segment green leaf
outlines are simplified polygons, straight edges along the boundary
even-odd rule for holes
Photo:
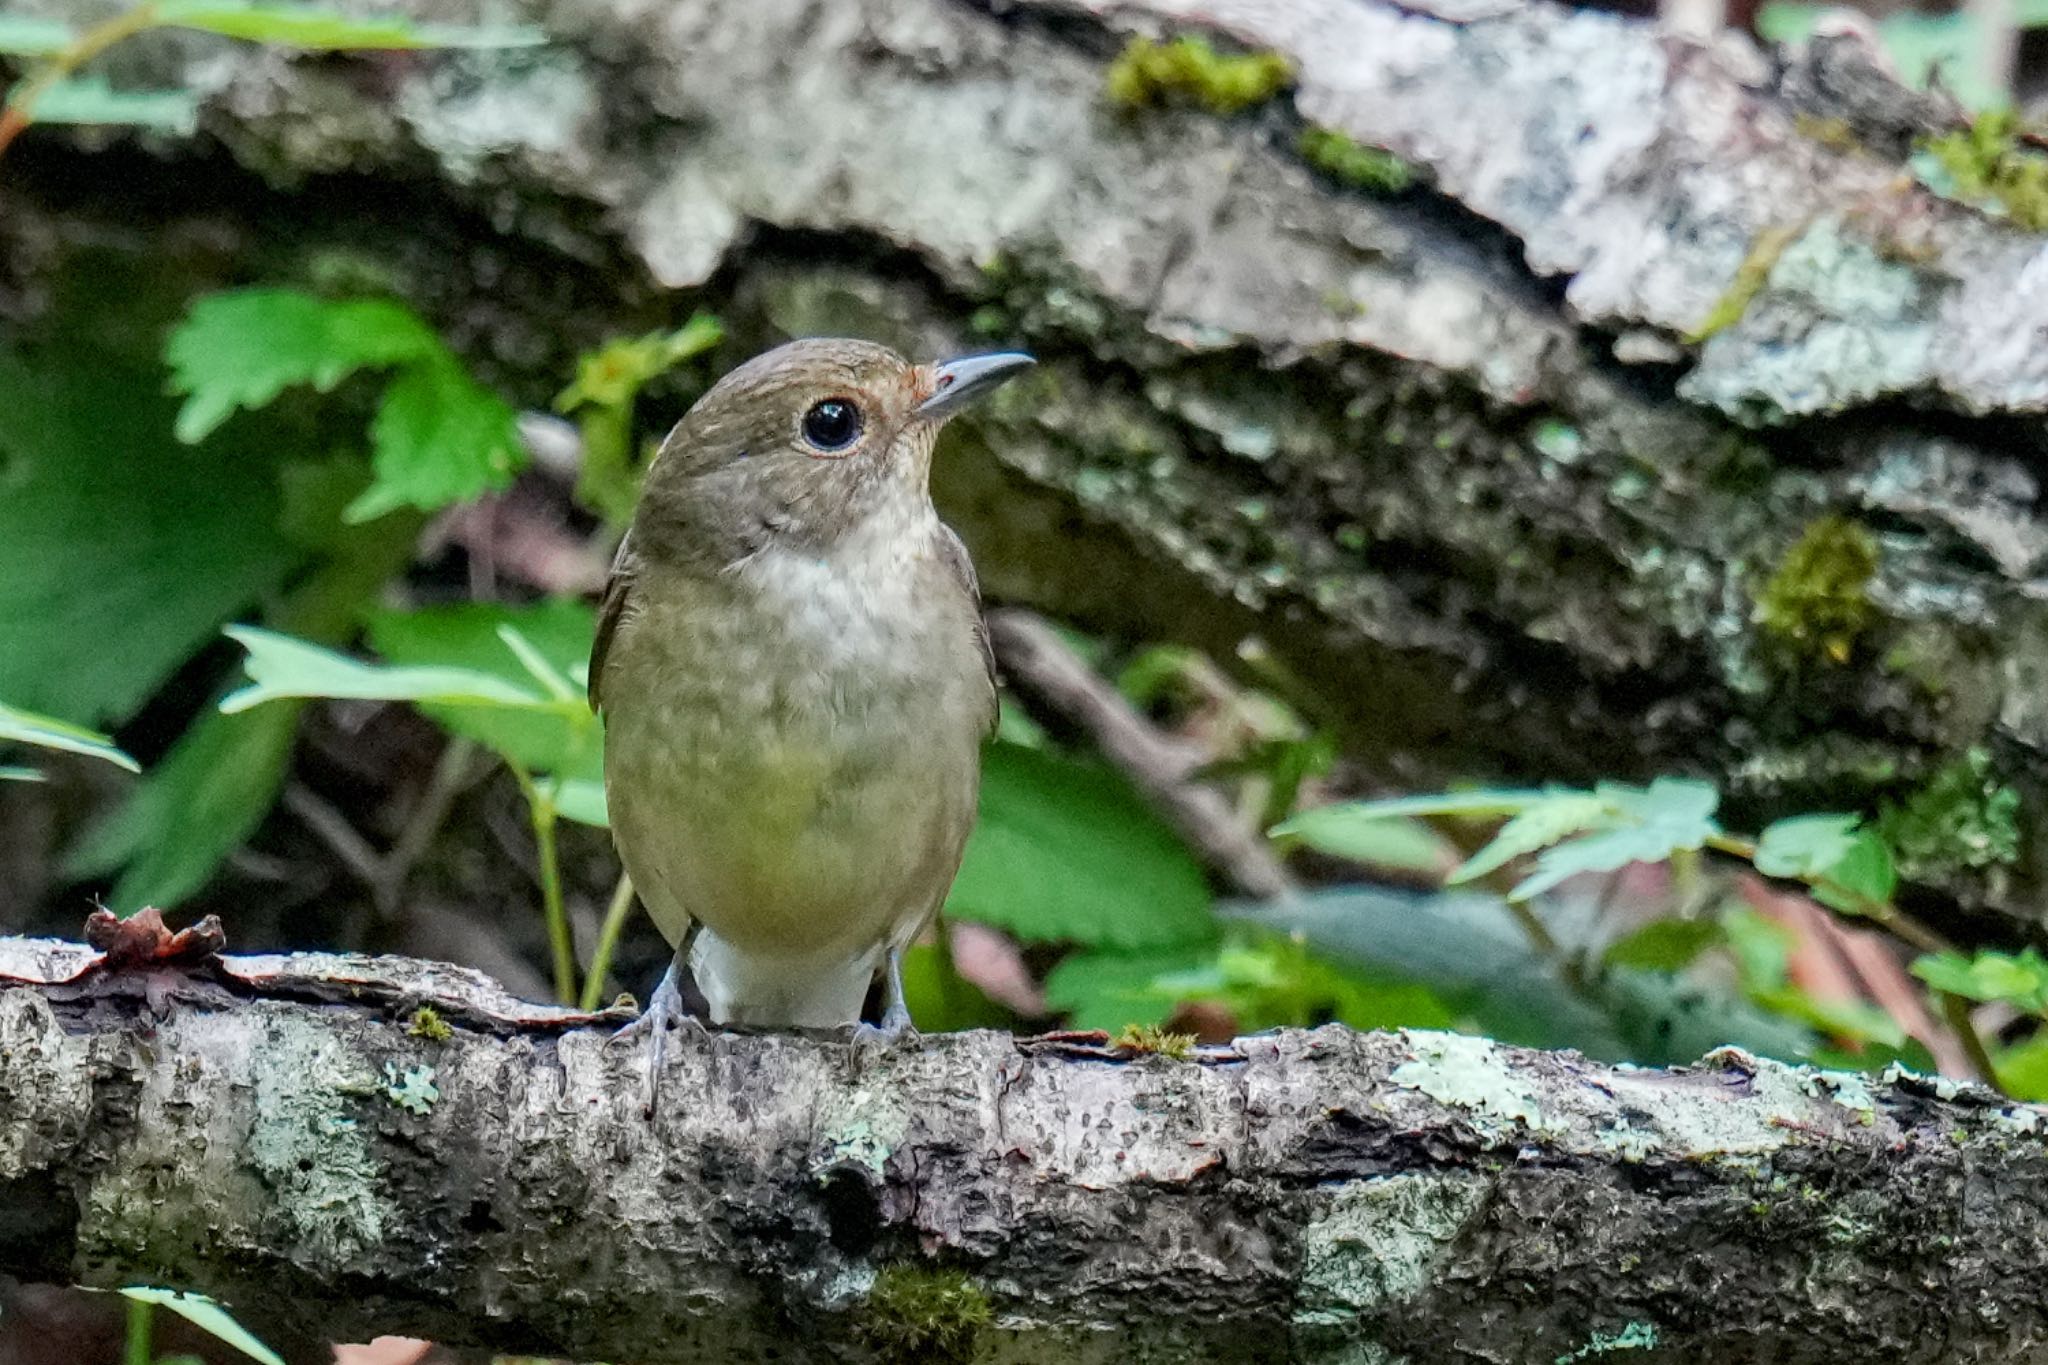
[[[1154,987],[1161,977],[1197,969],[1212,959],[1214,948],[1201,944],[1140,952],[1080,951],[1063,958],[1047,976],[1044,985],[1048,1006],[1066,1015],[1068,1028],[1101,1029],[1113,1034],[1128,1024],[1155,1025],[1163,1023],[1175,1008],[1176,1000]]]
[[[29,113],[35,122],[48,124],[113,125],[142,127],[188,135],[196,128],[198,104],[196,94],[181,90],[128,91],[114,89],[102,76],[91,75],[57,81],[40,92]]]
[[[16,766],[0,766],[0,781],[41,782],[47,780],[46,775],[35,769]]]
[[[306,383],[324,392],[358,369],[391,365],[444,355],[440,341],[407,307],[385,300],[330,301],[293,289],[253,288],[210,295],[198,301],[170,337],[165,354],[172,371],[170,392],[188,396],[177,418],[176,433],[181,442],[196,443],[215,430],[238,408],[258,408],[272,402],[285,388]]]
[[[285,1365],[283,1359],[244,1328],[217,1302],[201,1294],[145,1287],[129,1287],[118,1291],[128,1298],[166,1308],[263,1365]]]
[[[2037,1027],[2034,1033],[2022,1042],[2000,1050],[1994,1055],[1994,1066],[2000,1089],[2015,1099],[2031,1102],[2048,1101],[2048,1029]]]
[[[987,1028],[1008,1030],[1016,1024],[1016,1015],[948,968],[944,954],[934,945],[921,943],[911,946],[904,955],[903,980],[906,1002],[921,1032],[943,1032]]]
[[[115,746],[107,736],[83,727],[0,704],[0,743],[15,742],[103,759],[131,772],[140,772],[140,767],[132,758]]]
[[[553,401],[557,412],[568,413],[582,406],[620,407],[632,402],[642,386],[684,361],[708,350],[723,340],[723,325],[712,315],[697,313],[683,327],[667,332],[657,331],[635,338],[617,338],[578,358],[575,378]]]
[[[1283,901],[1226,905],[1222,915],[1300,937],[1331,961],[1424,986],[1467,1027],[1504,1041],[1541,1048],[1574,1048],[1603,1060],[1669,1065],[1693,1061],[1711,1048],[1730,1042],[1763,1055],[1797,1061],[1805,1057],[1816,1041],[1803,1025],[1768,1014],[1712,979],[1694,980],[1662,972],[1616,966],[1572,981],[1532,946],[1501,896],[1476,891],[1420,892],[1377,885],[1314,890]],[[1558,896],[1531,906],[1555,938],[1566,944],[1587,942],[1597,930],[1598,910],[1595,898]]]
[[[586,602],[561,599],[520,607],[474,604],[372,614],[368,638],[377,652],[397,665],[456,669],[488,677],[541,703],[518,709],[427,701],[422,708],[442,727],[478,742],[530,771],[594,784],[602,794],[602,726],[585,701],[578,680],[587,676],[587,661],[595,629],[594,613]],[[539,666],[573,685],[567,698],[549,692],[535,682],[533,672],[505,638],[509,627]],[[564,814],[588,824],[601,808],[588,787],[569,790]]]
[[[563,709],[559,702],[477,670],[455,667],[391,667],[369,663],[284,635],[253,627],[231,627],[224,632],[248,650],[244,665],[251,683],[221,700],[220,711],[231,715],[278,699],[345,698],[533,709]]]
[[[158,21],[165,26],[196,30],[244,40],[316,51],[359,50],[410,50],[436,48],[490,48],[530,46],[546,41],[541,30],[525,25],[461,27],[416,24],[402,16],[358,17],[296,4],[262,3],[258,0],[162,0]]]
[[[1027,941],[1072,943],[1129,950],[1202,942],[1214,934],[1209,895],[1202,870],[1173,833],[1160,822],[1120,777],[1098,765],[998,742],[985,750],[980,818],[946,907],[949,916],[1001,926]]]
[[[500,397],[475,382],[451,357],[438,356],[410,366],[389,385],[371,429],[375,481],[344,513],[348,522],[364,522],[406,505],[429,511],[507,486],[526,456],[517,436],[514,411]]]
[[[2028,1012],[2038,1012],[2048,1006],[2048,960],[2030,946],[2017,955],[1988,950],[1966,955],[1956,950],[1922,956],[1911,965],[1911,972],[1936,990],[1980,1001],[2002,1001]]]
[[[1890,903],[1898,885],[1898,876],[1890,850],[1885,841],[1872,831],[1863,830],[1858,833],[1846,855],[1829,867],[1823,879],[1813,883],[1814,897],[1822,903],[1845,914],[1863,914]]]
[[[1726,941],[1734,954],[1745,993],[1760,1007],[1805,1024],[1829,1036],[1859,1043],[1874,1043],[1887,1048],[1899,1048],[1908,1041],[1902,1027],[1886,1012],[1862,1001],[1821,1000],[1789,980],[1789,960],[1797,939],[1789,929],[1743,905],[1724,912],[1721,922]]]
[[[1611,945],[1601,957],[1607,965],[1671,972],[1680,970],[1689,965],[1704,951],[1723,942],[1723,933],[1717,920],[1707,918],[1695,919],[1664,918],[1652,921]]]
[[[1824,876],[1853,852],[1860,822],[1855,815],[1813,814],[1782,819],[1765,828],[1758,841],[1754,864],[1758,872],[1767,876],[1811,880]]]
[[[1156,976],[1150,990],[1170,1002],[1209,1000],[1223,1004],[1236,1017],[1241,1031],[1254,1032],[1277,1027],[1310,1027],[1338,1021],[1361,1031],[1407,1028],[1451,1028],[1458,1019],[1430,988],[1412,980],[1357,964],[1339,965],[1310,948],[1304,939],[1289,935],[1238,928],[1212,959],[1193,969]]]
[[[1592,793],[1560,791],[1548,800],[1526,808],[1509,820],[1489,843],[1460,866],[1447,879],[1449,884],[1462,884],[1487,875],[1513,859],[1548,847],[1572,834],[1595,827],[1608,818],[1612,810],[1606,799]]]
[[[73,30],[61,21],[32,16],[0,14],[0,54],[27,57],[49,56],[62,50],[76,40]]]
[[[552,800],[557,813],[565,818],[598,828],[609,828],[606,792],[602,779],[583,777],[559,780],[553,787]]]
[[[214,639],[221,623],[281,587],[307,554],[278,532],[277,458],[266,447],[183,450],[170,440],[171,405],[161,397],[153,356],[137,369],[97,335],[53,342],[31,364],[0,348],[0,585],[0,692],[11,704],[97,727],[124,720],[179,666]],[[155,316],[136,299],[119,322],[73,298],[65,319],[76,328],[108,326],[117,342],[125,329],[155,330]],[[110,291],[126,287],[121,270],[102,265]]]
[[[122,870],[109,899],[110,908],[123,915],[150,905],[173,906],[204,888],[224,859],[252,835],[273,805],[292,755],[302,703],[287,701],[235,716],[205,710],[122,803],[94,824],[66,859],[66,872],[75,877],[96,877]]]
[[[1434,877],[1441,875],[1456,851],[1424,823],[1409,817],[1360,816],[1355,805],[1332,805],[1300,812],[1275,829],[1276,835],[1297,838],[1317,852],[1373,867],[1415,871]]]
[[[1718,805],[1718,792],[1709,784],[1684,779],[1658,778],[1646,789],[1603,782],[1595,791],[1609,805],[1613,813],[1611,826],[1544,850],[1535,870],[1510,892],[1511,899],[1526,900],[1551,889],[1572,876],[1590,872],[1615,871],[1636,862],[1659,862],[1682,850],[1696,850],[1720,831],[1712,816]]]
[[[1333,805],[1302,813],[1272,828],[1273,835],[1301,835],[1310,846],[1326,852],[1309,836],[1309,832],[1340,831],[1345,822],[1369,821],[1401,816],[1509,816],[1550,800],[1558,794],[1557,789],[1533,790],[1477,790],[1406,797]]]

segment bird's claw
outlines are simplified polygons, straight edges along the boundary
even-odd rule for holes
[[[606,1044],[607,1049],[622,1045],[636,1046],[644,1034],[648,1039],[642,1114],[650,1120],[655,1115],[670,1033],[680,1029],[701,1038],[709,1036],[710,1030],[704,1022],[689,1011],[680,989],[678,967],[672,963],[643,1013],[613,1034]]]

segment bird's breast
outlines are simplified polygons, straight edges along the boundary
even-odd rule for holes
[[[855,947],[887,936],[905,916],[922,919],[951,880],[973,815],[988,684],[973,635],[973,604],[920,563],[854,566],[773,547],[718,576],[649,582],[640,609],[615,642],[613,667],[645,683],[608,696],[607,782],[619,844],[657,922],[695,916],[736,945],[759,951],[810,951],[836,939]]]

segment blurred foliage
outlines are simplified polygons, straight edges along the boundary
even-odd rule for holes
[[[1906,84],[1922,89],[1939,86],[1972,110],[1994,109],[2010,101],[2003,74],[1985,70],[1981,57],[1988,50],[1985,13],[1965,8],[1942,14],[1904,8],[1877,20],[1876,38]],[[1761,7],[1756,20],[1757,32],[1768,41],[1788,43],[1809,40],[1834,6],[1804,0],[1772,0]],[[2048,25],[2048,4],[2041,0],[2015,0],[2008,22],[2023,31]]]
[[[131,772],[140,771],[133,759],[113,744],[109,737],[86,728],[0,704],[0,748],[10,744],[28,745],[54,751],[74,753],[108,761]],[[40,775],[33,770],[19,767],[0,767],[0,780],[33,780]]]

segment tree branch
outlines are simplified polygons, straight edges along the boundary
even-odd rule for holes
[[[1721,1052],[1690,1072],[1635,1071],[1443,1034],[1359,1035],[1337,1027],[1257,1036],[1184,1062],[980,1033],[933,1036],[878,1050],[793,1035],[677,1036],[659,1118],[640,1118],[637,1051],[605,1047],[616,1019],[519,1004],[473,973],[401,959],[234,957],[188,968],[84,975],[85,949],[17,938],[0,945],[0,1273],[108,1285],[146,1280],[215,1293],[257,1320],[318,1318],[334,1336],[395,1332],[587,1359],[743,1362],[844,1347],[854,1359],[1134,1359],[1479,1362],[1550,1360],[1603,1343],[1658,1344],[1666,1360],[2019,1359],[2048,1345],[2034,1250],[2048,1234],[2048,1115],[1950,1082],[1815,1073]],[[454,1027],[437,1042],[420,1005]]]

